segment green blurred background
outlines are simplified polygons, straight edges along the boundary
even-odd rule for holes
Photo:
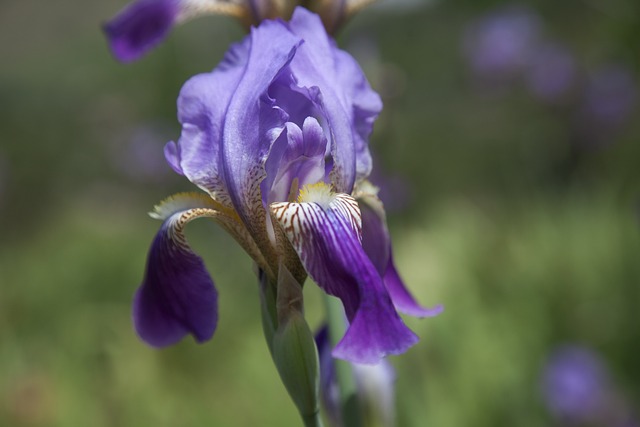
[[[387,0],[352,20],[337,40],[355,55],[386,103],[370,143],[377,161],[374,179],[386,200],[398,267],[415,296],[425,305],[445,304],[446,311],[436,319],[405,319],[422,341],[406,354],[391,359],[397,370],[398,426],[524,426],[561,425],[546,405],[540,382],[549,356],[560,345],[572,343],[598,356],[608,371],[613,391],[628,413],[640,408],[640,337],[639,304],[640,132],[638,90],[640,59],[640,4],[635,0],[544,0],[520,4],[481,0],[421,2]],[[171,193],[194,188],[163,163],[163,143],[179,136],[175,100],[182,83],[192,75],[213,69],[230,43],[242,37],[241,27],[225,17],[203,18],[175,30],[166,43],[139,62],[125,66],[112,60],[99,27],[125,4],[124,0],[43,2],[6,0],[0,3],[0,379],[0,426],[298,426],[298,416],[277,376],[261,333],[257,289],[250,260],[222,230],[205,221],[189,226],[188,238],[206,261],[220,291],[220,320],[214,340],[201,346],[189,339],[162,351],[151,350],[137,339],[130,323],[130,298],[141,280],[147,250],[159,224],[145,215],[154,204]],[[312,283],[305,290],[309,321],[315,328],[323,318],[320,293]],[[557,46],[558,57],[538,57],[541,47]]]

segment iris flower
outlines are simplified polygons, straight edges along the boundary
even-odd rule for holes
[[[165,156],[171,167],[205,192],[178,194],[162,202],[151,215],[164,221],[149,250],[145,277],[135,296],[133,315],[135,327],[141,338],[154,347],[171,345],[191,333],[199,343],[211,339],[217,324],[217,292],[201,258],[191,250],[182,231],[187,223],[196,218],[210,217],[226,229],[254,260],[267,283],[277,283],[285,268],[301,285],[308,275],[327,293],[341,299],[350,325],[332,355],[358,363],[376,363],[385,355],[402,353],[419,340],[403,322],[397,311],[420,317],[435,315],[441,310],[421,307],[408,292],[394,267],[384,210],[374,187],[365,180],[372,169],[367,140],[382,106],[379,96],[372,90],[357,63],[328,36],[318,15],[297,7],[290,21],[266,20],[229,49],[221,64],[211,72],[194,76],[183,86],[178,99],[178,118],[183,127],[179,140],[165,145]]]

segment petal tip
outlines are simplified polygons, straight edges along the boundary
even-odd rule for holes
[[[406,307],[400,308],[401,307],[396,307],[401,313],[415,317],[421,318],[434,317],[438,316],[444,311],[444,307],[441,303],[431,308],[419,306]]]
[[[179,11],[176,1],[172,0],[140,0],[125,8],[114,18],[103,25],[103,30],[108,40],[111,51],[115,58],[121,62],[126,63],[132,62],[140,58],[157,45],[166,37],[176,21]]]

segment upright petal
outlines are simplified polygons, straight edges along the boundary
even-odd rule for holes
[[[351,193],[354,183],[358,180],[367,176],[371,169],[371,160],[367,145],[373,122],[383,107],[379,97],[370,87],[361,69],[349,54],[337,48],[334,41],[326,34],[318,17],[303,8],[296,8],[290,24],[293,32],[306,40],[291,64],[291,68],[298,81],[299,86],[311,88],[316,86],[321,94],[322,107],[332,141],[331,151],[335,164],[332,172],[333,184],[338,192]]]
[[[335,48],[332,41],[327,34],[319,17],[303,8],[297,7],[289,24],[291,30],[306,41],[300,47],[290,67],[297,80],[299,86],[309,88],[316,87],[321,95],[321,103],[322,115],[327,119],[328,133],[331,137],[331,153],[334,163],[331,173],[332,183],[338,192],[345,193],[351,193],[356,177],[356,164],[355,149],[351,119],[352,117],[351,109],[344,98],[344,89],[335,83],[337,72],[334,55]]]
[[[308,273],[328,294],[336,296],[342,300],[350,325],[345,335],[333,351],[333,356],[359,363],[376,363],[386,355],[402,353],[418,341],[417,336],[406,327],[396,312],[380,276],[364,251],[360,242],[361,219],[357,203],[348,195],[331,193],[326,185],[321,183],[313,187],[307,186],[301,193],[298,203],[275,203],[271,205],[272,215],[284,231]]]
[[[172,141],[165,146],[165,155],[169,164],[179,173],[184,175],[192,182],[207,192],[215,199],[226,205],[231,205],[222,176],[220,155],[221,149],[222,132],[227,108],[242,74],[249,49],[249,40],[245,39],[240,43],[232,45],[221,64],[211,72],[194,76],[185,83],[178,98],[178,117],[182,127],[182,132],[177,144]]]
[[[252,29],[250,37],[250,49],[243,73],[228,107],[223,130],[222,153],[222,163],[225,181],[234,207],[255,238],[260,248],[268,251],[271,246],[267,235],[265,223],[267,216],[262,203],[260,184],[265,177],[264,162],[272,142],[278,137],[272,133],[274,128],[282,127],[286,118],[268,95],[268,87],[291,60],[301,40],[290,32],[282,21],[265,21],[257,28]]]
[[[370,175],[372,166],[371,157],[368,146],[369,137],[373,129],[374,122],[382,109],[382,102],[380,96],[371,87],[359,65],[351,55],[344,51],[335,48],[335,55],[338,83],[344,90],[345,102],[351,108],[353,133],[356,155],[356,182]]]
[[[362,216],[362,246],[379,273],[384,279],[384,283],[396,309],[402,313],[418,317],[429,317],[437,315],[442,312],[443,308],[440,304],[433,308],[426,308],[417,303],[404,284],[394,265],[392,252],[391,241],[386,223],[386,216],[382,203],[375,194],[373,186],[367,183],[362,183],[356,193],[356,197]]]
[[[290,193],[295,192],[293,197],[297,196],[298,189],[305,185],[323,181],[325,173],[325,165],[324,158],[327,142],[321,127],[315,118],[307,117],[301,129],[295,123],[287,122],[285,129],[272,146],[267,160],[265,164],[266,178],[261,185],[263,200],[266,203],[289,200]]]
[[[152,346],[159,347],[170,345],[180,340],[187,334],[192,334],[198,342],[203,342],[211,338],[215,330],[217,322],[217,292],[201,258],[191,251],[183,233],[184,226],[193,219],[200,217],[216,216],[217,212],[205,197],[179,196],[159,206],[153,216],[164,221],[152,244],[148,256],[145,277],[135,296],[133,311],[134,326],[141,338]]]

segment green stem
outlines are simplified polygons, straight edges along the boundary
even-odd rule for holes
[[[347,362],[339,359],[334,359],[335,370],[340,393],[343,424],[349,427],[359,427],[363,426],[357,394],[357,388],[351,365]],[[344,312],[341,301],[333,297],[326,295],[324,296],[327,314],[327,318],[329,329],[329,337],[333,348],[344,335],[347,327]]]
[[[302,417],[304,422],[304,426],[307,427],[323,427],[322,419],[321,419],[319,411],[315,413],[310,415],[303,415]]]

